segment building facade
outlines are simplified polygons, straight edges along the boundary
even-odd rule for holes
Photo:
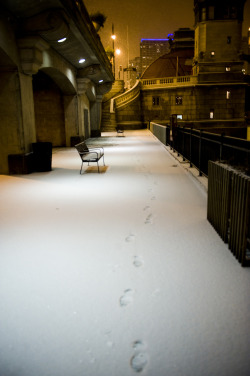
[[[179,38],[181,44],[173,43],[170,52],[160,57],[147,68],[143,74],[137,86],[132,90],[115,100],[116,116],[117,122],[129,126],[129,119],[132,118],[131,110],[132,106],[138,111],[134,113],[134,119],[143,126],[149,122],[154,121],[164,124],[169,123],[172,115],[177,115],[179,124],[199,129],[205,129],[214,132],[223,132],[229,135],[246,138],[249,121],[249,54],[243,52],[247,50],[242,48],[242,25],[245,0],[227,2],[210,0],[194,0],[194,6],[195,26],[194,30],[195,38],[193,47],[188,46],[188,38]],[[189,30],[185,29],[179,29],[178,38],[184,32]]]
[[[29,154],[32,150],[32,144],[38,142],[50,142],[54,146],[70,146],[78,140],[95,135],[100,135],[101,111],[102,97],[111,87],[114,80],[111,67],[104,49],[83,3],[70,0],[49,0],[44,1],[26,0],[21,1],[0,0],[0,26],[1,30],[0,49],[0,76],[1,80],[0,99],[0,112],[1,116],[0,131],[0,173],[9,174],[9,164],[8,160],[10,155],[19,155],[25,164]]]
[[[140,53],[141,65],[140,70],[142,74],[151,63],[155,60],[162,55],[166,54],[169,50],[169,39],[142,39],[140,45]]]

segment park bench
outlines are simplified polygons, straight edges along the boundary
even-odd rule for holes
[[[124,138],[124,130],[122,126],[118,126],[117,128],[116,126],[117,136],[123,136]]]
[[[76,144],[75,147],[77,150],[82,161],[80,172],[81,175],[82,171],[83,163],[88,163],[88,166],[90,162],[96,162],[97,164],[98,169],[98,173],[100,172],[99,170],[99,166],[98,162],[102,157],[103,159],[103,164],[105,167],[104,156],[104,150],[102,147],[88,148],[88,147],[84,141],[83,142]]]

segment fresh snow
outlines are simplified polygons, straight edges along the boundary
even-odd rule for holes
[[[96,165],[84,166],[82,175],[79,174],[81,161],[75,148],[53,149],[53,170],[49,172],[0,177],[0,376],[128,376],[138,374],[153,376],[248,376],[250,368],[250,270],[241,266],[206,219],[207,192],[203,185],[188,172],[149,131],[125,131],[125,137],[116,137],[115,133],[105,133],[101,138],[88,141],[104,146],[106,167],[98,174]]]

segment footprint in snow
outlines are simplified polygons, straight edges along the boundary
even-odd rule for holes
[[[151,214],[149,214],[146,219],[145,222],[145,224],[152,224],[153,222],[153,215]]]
[[[126,237],[125,241],[128,242],[133,242],[135,239],[135,235],[134,234],[130,234],[130,235]]]
[[[130,289],[126,289],[124,292],[124,293],[121,297],[119,301],[121,307],[124,307],[132,303],[134,298],[133,299],[134,291],[135,290]]]
[[[142,258],[139,256],[134,256],[134,260],[133,263],[135,267],[141,267],[143,264],[144,263]]]
[[[148,356],[146,352],[146,345],[141,341],[135,341],[132,345],[133,348],[135,353],[132,357],[130,361],[131,368],[136,372],[138,373],[143,371],[148,362]]]

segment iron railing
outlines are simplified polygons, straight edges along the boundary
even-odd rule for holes
[[[250,175],[250,141],[217,134],[210,133],[205,131],[182,127],[174,127],[166,126],[166,145],[168,145],[176,151],[179,155],[183,156],[183,160],[189,160],[191,168],[194,165],[199,171],[200,175],[208,176],[208,160],[215,161],[225,162],[244,171],[248,175]]]

